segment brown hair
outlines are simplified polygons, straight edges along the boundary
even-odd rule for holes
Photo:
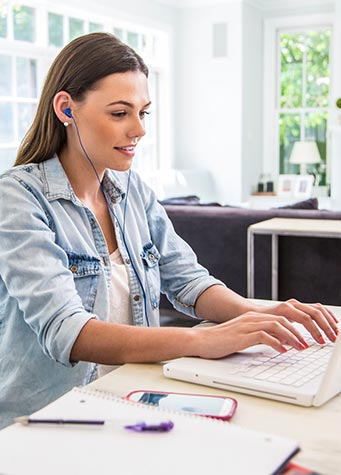
[[[56,115],[53,108],[53,100],[58,91],[67,91],[74,100],[82,101],[87,91],[91,89],[97,81],[110,74],[131,71],[142,71],[148,78],[148,69],[140,56],[131,48],[109,33],[92,33],[77,38],[64,47],[58,55],[51,66],[47,75],[33,123],[23,139],[18,151],[15,165],[19,165],[46,160],[59,153],[66,141],[66,135],[65,128]]]

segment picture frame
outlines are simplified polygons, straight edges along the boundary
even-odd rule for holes
[[[284,197],[293,196],[294,192],[294,187],[296,175],[282,174],[284,175],[279,175],[278,182],[277,191],[277,195],[280,196]]]
[[[294,196],[298,198],[310,198],[312,194],[313,183],[314,181],[314,176],[312,175],[298,175],[296,177],[294,189]]]

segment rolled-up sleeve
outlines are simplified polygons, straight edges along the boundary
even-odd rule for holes
[[[71,366],[75,364],[70,362],[70,355],[72,347],[79,333],[85,324],[92,318],[96,318],[95,314],[85,311],[82,301],[76,289],[72,273],[68,267],[68,258],[64,250],[56,243],[55,234],[52,230],[38,191],[32,189],[25,184],[12,177],[5,176],[0,179],[0,276],[7,290],[8,298],[13,300],[18,309],[18,318],[23,318],[35,334],[45,354],[52,359],[66,366]]]

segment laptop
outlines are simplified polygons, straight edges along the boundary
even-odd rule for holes
[[[266,345],[257,345],[224,358],[215,360],[203,359],[195,357],[186,357],[173,360],[165,364],[163,368],[163,373],[166,377],[203,385],[290,403],[303,406],[320,406],[341,392],[341,337],[337,338],[336,343],[317,344],[300,324],[300,331],[311,346],[307,349],[300,352],[288,346],[286,353],[280,354]]]

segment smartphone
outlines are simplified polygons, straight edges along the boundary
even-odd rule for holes
[[[232,417],[237,407],[237,403],[236,399],[230,397],[210,395],[203,395],[183,393],[153,391],[138,390],[130,392],[125,398],[129,400],[144,403],[166,409],[185,412],[203,416],[225,420],[230,420]]]

